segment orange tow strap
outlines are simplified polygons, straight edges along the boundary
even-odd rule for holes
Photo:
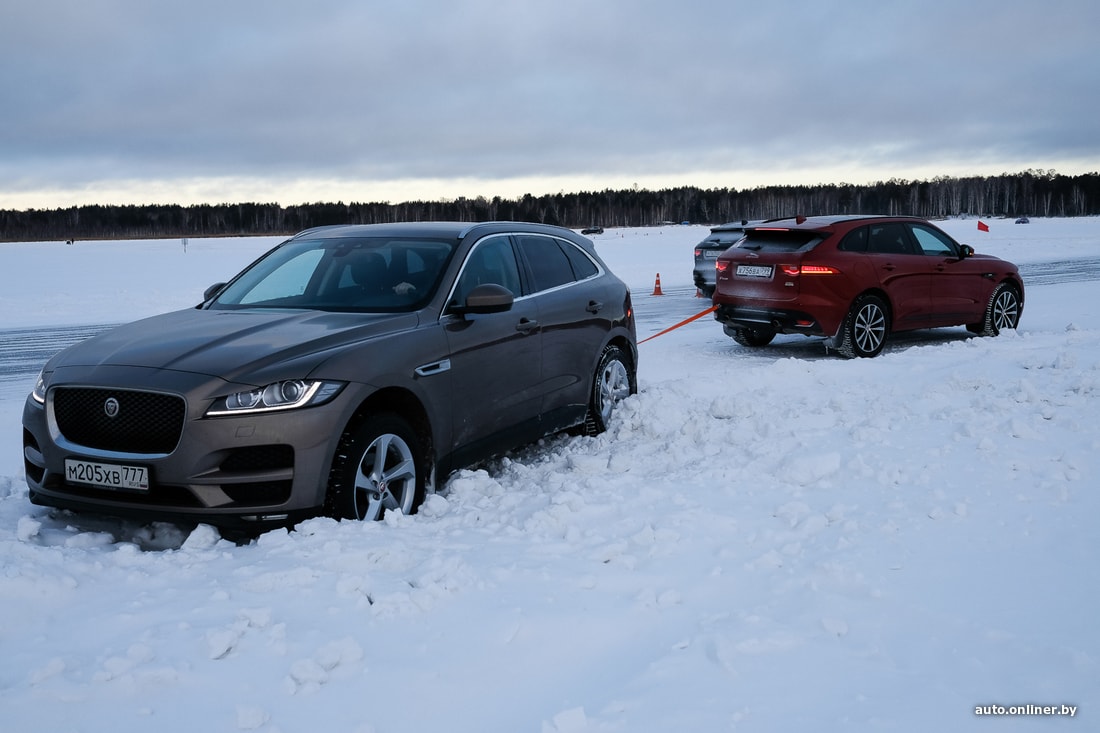
[[[648,337],[638,342],[640,344],[668,333],[717,310],[717,306],[711,306],[711,307],[676,324],[658,333]]]

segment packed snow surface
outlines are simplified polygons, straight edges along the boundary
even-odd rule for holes
[[[0,725],[3,731],[340,732],[834,731],[1095,730],[1100,726],[1100,644],[1097,521],[1100,509],[1100,284],[1070,276],[1100,254],[1100,219],[991,220],[988,234],[968,218],[940,223],[959,240],[1054,276],[1029,285],[1020,329],[995,338],[972,338],[962,327],[899,337],[876,359],[847,361],[826,353],[820,340],[782,336],[765,349],[736,346],[709,315],[641,345],[640,393],[622,404],[608,433],[597,437],[554,437],[488,464],[455,473],[417,515],[364,524],[317,519],[238,547],[209,527],[145,526],[48,510],[30,505],[22,468],[20,415],[33,378],[0,392]],[[115,323],[195,304],[206,286],[229,276],[278,241],[269,239],[0,244],[0,329]],[[705,309],[691,285],[692,248],[707,228],[686,226],[608,231],[594,238],[600,254],[633,289],[641,339]],[[664,296],[650,295],[659,272]]]

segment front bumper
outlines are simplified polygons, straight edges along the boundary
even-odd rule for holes
[[[203,417],[210,401],[197,396],[211,392],[208,382],[179,393],[187,406],[177,444],[170,450],[160,453],[107,450],[74,443],[59,429],[51,392],[44,405],[29,397],[23,411],[23,448],[25,475],[33,504],[152,521],[206,523],[225,528],[286,526],[319,513],[323,505],[329,470],[341,433],[353,413],[356,397],[348,387],[332,401],[319,406],[276,412],[214,418]],[[66,459],[148,468],[148,488],[143,490],[115,489],[70,481],[66,475]],[[100,381],[95,388],[134,389]]]

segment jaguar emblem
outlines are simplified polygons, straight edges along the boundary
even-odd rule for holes
[[[105,415],[110,418],[114,418],[118,415],[120,408],[120,404],[117,399],[113,397],[109,397],[104,403],[103,407]]]

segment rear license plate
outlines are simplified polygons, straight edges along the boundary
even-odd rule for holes
[[[772,266],[749,265],[738,265],[736,269],[736,275],[744,277],[759,278],[772,278],[773,270]]]
[[[148,476],[148,468],[139,466],[133,466],[114,464],[107,464],[70,459],[66,459],[65,464],[66,480],[70,482],[110,488],[140,491],[148,491],[149,487]]]
[[[703,257],[706,259],[717,259],[721,252],[720,250],[703,250]]]

